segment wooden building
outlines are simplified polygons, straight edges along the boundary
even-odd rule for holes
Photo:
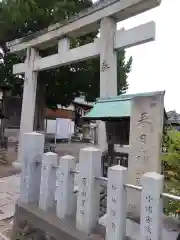
[[[48,121],[48,119],[52,120],[56,120],[56,118],[61,118],[70,119],[76,122],[76,118],[78,118],[82,116],[88,111],[92,108],[93,104],[85,102],[83,98],[76,98],[70,106],[66,107],[64,107],[60,105],[57,106],[59,107],[55,110],[51,110],[53,109],[46,108],[45,115],[45,117]],[[7,118],[5,121],[5,127],[9,129],[19,129],[20,127],[21,112],[22,104],[22,99],[18,97],[8,96],[6,96],[4,103],[4,108],[5,114]]]

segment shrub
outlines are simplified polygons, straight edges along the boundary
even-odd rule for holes
[[[169,129],[164,139],[164,143],[165,153],[163,153],[163,157],[162,157],[164,169],[165,181],[165,188],[167,192],[176,195],[180,195],[180,132],[174,129]],[[164,213],[170,215],[174,215],[178,218],[180,219],[180,202],[169,199],[165,204]]]

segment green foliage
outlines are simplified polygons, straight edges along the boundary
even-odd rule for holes
[[[165,183],[165,188],[168,193],[171,193],[175,195],[180,195],[180,144],[180,132],[179,132],[174,129],[171,129],[167,131],[167,135],[165,138],[165,142],[166,152],[163,156],[164,167]],[[168,214],[174,214],[178,216],[179,218],[180,214],[180,205],[179,201],[169,200],[166,205],[165,212]]]
[[[118,81],[117,79],[118,87],[118,94],[122,94],[125,93],[128,88],[127,77],[128,79],[128,74],[130,73],[133,59],[132,58],[131,56],[127,62],[126,61],[125,56],[125,52],[119,52],[118,55]]]
[[[12,65],[25,60],[23,56],[19,57],[18,56],[9,54],[5,44],[8,41],[26,36],[37,31],[47,27],[51,24],[64,20],[84,9],[92,5],[92,0],[53,0],[49,1],[45,0],[2,0],[0,3],[0,44],[5,51],[4,64],[0,66],[0,84],[5,84],[12,88],[13,93],[20,95],[22,94],[22,86],[23,82],[21,77],[12,75]],[[47,105],[53,109],[58,103],[64,105],[69,105],[74,98],[84,94],[87,101],[93,101],[99,96],[100,88],[100,64],[99,59],[92,59],[85,62],[82,62],[67,66],[51,70],[40,72],[37,83],[44,84],[44,92]],[[118,52],[118,92],[119,94],[126,91],[128,87],[127,80],[128,75],[131,70],[132,58],[130,58],[126,63],[125,58],[125,51]],[[92,42],[97,35],[98,31],[85,36],[72,40],[71,44],[75,47],[87,43]],[[40,54],[42,57],[57,52],[56,47],[45,51],[41,51]]]
[[[25,0],[27,1],[21,0],[3,0],[0,4],[0,22],[1,26],[0,31],[1,37],[1,41],[8,41],[25,36],[47,27],[51,24],[67,19],[71,16],[88,7],[92,5],[92,1],[88,0],[53,0],[49,1],[45,0]]]

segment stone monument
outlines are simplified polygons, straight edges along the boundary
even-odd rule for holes
[[[143,174],[147,172],[154,172],[161,173],[161,149],[163,129],[164,117],[164,92],[158,92],[153,95],[144,97],[140,96],[136,97],[133,99],[131,111],[130,132],[129,154],[128,169],[128,183],[136,185],[142,185],[140,180]],[[128,191],[128,210],[134,214],[139,216],[140,197],[140,193],[132,191]]]

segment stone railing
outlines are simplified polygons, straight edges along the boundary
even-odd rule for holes
[[[127,169],[119,165],[110,167],[108,171],[108,178],[101,177],[101,151],[95,148],[89,147],[80,150],[79,159],[79,170],[76,169],[76,159],[72,156],[64,156],[59,159],[57,154],[53,153],[44,153],[44,135],[33,132],[24,135],[23,150],[23,158],[21,178],[20,202],[30,204],[38,201],[38,207],[44,211],[54,208],[56,216],[61,220],[69,216],[76,215],[76,228],[85,233],[90,234],[98,223],[105,226],[106,230],[106,240],[116,239],[123,240],[126,234],[126,220],[127,188],[137,190],[141,196],[140,207],[140,240],[158,240],[161,234],[162,216],[163,212],[162,205],[162,196],[171,197],[170,195],[163,193],[164,177],[157,173],[147,173],[141,177],[142,187],[130,185],[126,183],[127,173]],[[107,185],[107,214],[99,219],[101,183]],[[77,173],[79,178],[74,180]],[[176,200],[180,199],[178,196]]]

